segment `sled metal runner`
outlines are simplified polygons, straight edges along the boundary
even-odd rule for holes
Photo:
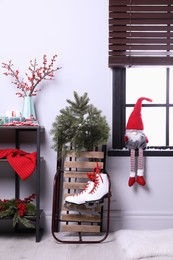
[[[98,150],[89,152],[81,152],[80,157],[76,156],[75,151],[70,151],[64,156],[62,160],[57,160],[57,171],[54,177],[53,190],[52,220],[52,234],[57,242],[66,243],[99,243],[104,241],[107,237],[109,233],[110,211],[110,200],[111,194],[110,189],[111,184],[109,175],[106,173],[108,177],[108,182],[109,184],[107,198],[103,198],[99,200],[85,203],[79,205],[65,202],[65,198],[81,191],[87,183],[87,173],[92,171],[97,162],[105,174],[105,165],[106,146],[103,146],[101,151]],[[103,226],[103,213],[104,215],[104,229]]]

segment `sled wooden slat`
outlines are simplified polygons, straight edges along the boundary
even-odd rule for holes
[[[64,182],[63,187],[65,189],[84,189],[86,185],[86,183],[76,182]]]
[[[100,151],[82,151],[79,156],[80,157],[84,158],[88,158],[103,159],[104,157],[104,152]],[[76,153],[73,151],[69,152],[71,151],[67,152],[66,157],[71,157],[76,158]]]
[[[63,204],[62,209],[62,211],[66,211],[66,215],[67,213],[67,211],[72,211],[70,212],[76,211],[81,212],[85,214],[92,213],[93,211],[93,209],[91,208],[87,208],[84,206],[80,206],[82,205],[78,206],[78,204],[75,210],[72,206],[68,206],[68,210]],[[94,214],[100,213],[101,211],[101,207],[97,206],[94,210]]]
[[[71,171],[65,171],[64,174],[64,178],[79,178],[88,179],[87,173],[85,172]],[[89,174],[89,171],[88,172]]]
[[[100,227],[98,226],[82,225],[62,225],[61,230],[63,232],[90,232],[99,233],[100,231]]]
[[[82,169],[80,168],[87,169],[92,169],[96,167],[96,162],[82,161],[65,161],[64,164],[64,168],[75,168]],[[104,163],[100,162],[98,163],[99,167],[103,168],[103,164]]]
[[[90,222],[101,222],[101,216],[99,215],[88,215],[90,214],[86,215],[72,214],[62,214],[61,219],[64,221],[69,221],[73,222],[71,221],[77,222],[75,221],[79,222],[77,221]]]

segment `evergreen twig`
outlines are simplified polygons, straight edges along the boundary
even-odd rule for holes
[[[70,105],[60,110],[60,114],[56,116],[55,120],[52,125],[50,132],[52,136],[53,143],[52,148],[58,152],[58,158],[61,158],[62,154],[62,149],[64,145],[72,146],[79,156],[81,149],[91,150],[95,147],[107,143],[108,138],[110,129],[105,117],[101,115],[102,110],[99,110],[91,104],[89,104],[89,98],[87,93],[85,93],[80,97],[77,92],[74,91],[74,101],[67,99],[66,101]]]
[[[23,200],[19,199],[1,200],[0,201],[0,218],[4,218],[11,217],[13,218],[13,227],[15,227],[17,223],[20,223],[24,225],[25,227],[30,228],[34,228],[34,226],[27,217],[36,215],[36,206],[32,203],[31,203],[35,198],[35,194],[32,194],[32,195],[28,197]]]

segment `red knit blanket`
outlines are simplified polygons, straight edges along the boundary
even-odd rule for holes
[[[2,149],[4,150],[0,150],[0,159],[7,159],[9,163],[15,171],[20,177],[23,180],[27,179],[34,171],[36,166],[37,153],[36,152],[28,153],[24,151],[17,149]]]

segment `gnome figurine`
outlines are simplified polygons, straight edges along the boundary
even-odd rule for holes
[[[130,187],[136,182],[141,185],[143,186],[145,185],[144,172],[144,164],[143,151],[146,147],[148,140],[147,136],[143,133],[144,128],[141,115],[141,111],[142,101],[145,100],[151,102],[153,101],[150,98],[142,97],[138,99],[130,116],[127,123],[126,130],[124,138],[125,145],[130,151],[130,157],[131,167],[129,179],[128,184]],[[136,165],[135,154],[135,150],[138,150],[137,174],[137,177],[136,174]]]

